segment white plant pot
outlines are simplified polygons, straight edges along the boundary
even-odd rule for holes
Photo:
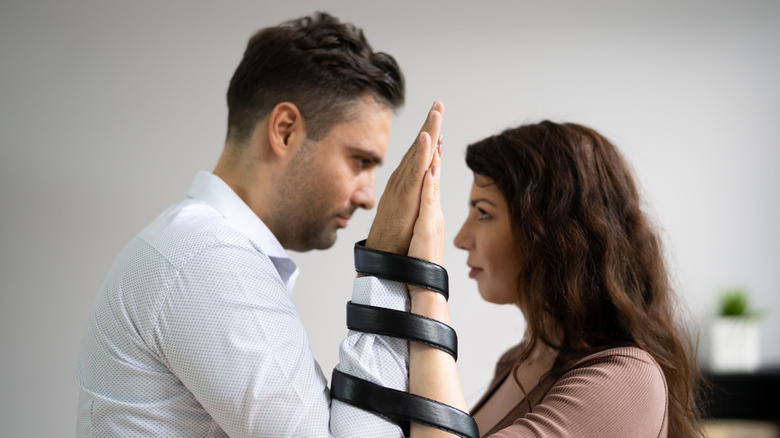
[[[759,326],[757,321],[746,318],[730,317],[720,317],[712,320],[711,331],[711,370],[719,372],[742,372],[755,370],[760,366]]]

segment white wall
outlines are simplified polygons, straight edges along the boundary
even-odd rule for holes
[[[197,169],[212,169],[223,143],[226,115],[224,92],[249,36],[259,28],[323,8],[362,27],[375,48],[394,54],[408,77],[408,103],[395,122],[386,166],[379,174],[380,189],[414,135],[433,99],[445,101],[444,205],[450,242],[464,217],[471,176],[462,161],[465,145],[511,125],[548,118],[588,123],[613,139],[633,163],[654,215],[662,225],[679,290],[699,324],[709,315],[719,287],[744,284],[769,314],[763,323],[762,362],[780,363],[780,273],[780,224],[777,122],[780,117],[780,4],[776,0],[731,2],[625,1],[449,2],[276,2],[80,2],[7,0],[0,3],[0,335],[2,339],[0,423],[5,437],[70,436],[74,432],[77,391],[73,381],[74,364],[89,306],[115,256],[126,242],[165,207],[181,198]],[[344,333],[344,305],[351,291],[351,244],[366,235],[373,213],[360,213],[329,253],[293,254],[303,271],[294,298],[309,332],[312,348],[328,376],[337,359],[337,344]],[[486,385],[499,352],[519,339],[523,325],[516,310],[482,303],[466,274],[465,254],[452,248],[445,254],[453,288],[451,308],[461,343],[460,369],[469,401],[474,402]]]

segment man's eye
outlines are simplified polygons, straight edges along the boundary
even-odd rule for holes
[[[370,165],[372,161],[368,159],[360,158],[356,158],[356,160],[358,164],[358,168],[362,170],[363,169],[364,169]]]

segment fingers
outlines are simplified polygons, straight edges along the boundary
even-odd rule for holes
[[[434,150],[434,154],[432,162],[432,166],[434,170],[431,175],[434,177],[433,185],[434,193],[436,205],[440,206],[440,190],[442,153],[443,147],[443,137],[440,135],[438,138],[437,144]]]
[[[423,186],[421,196],[420,210],[418,222],[427,222],[427,226],[437,228],[442,224],[440,223],[443,217],[441,210],[440,181],[441,181],[441,152],[442,140],[437,143],[431,165],[425,175],[423,182]]]
[[[424,179],[421,200],[421,216],[423,213],[422,209],[426,208],[426,214],[431,214],[431,209],[436,209],[440,210],[440,192],[441,170],[441,159],[443,143],[441,135],[436,145],[433,149],[434,151],[430,167]]]
[[[430,166],[434,149],[432,138],[431,138],[429,133],[425,131],[421,131],[418,136],[417,140],[410,150],[415,148],[415,152],[412,159],[412,164],[411,173],[414,175],[420,175],[427,170]]]
[[[443,259],[443,231],[444,221],[441,206],[440,186],[441,174],[441,143],[437,142],[431,166],[425,173],[421,192],[419,212],[414,228],[414,232],[409,249],[409,255],[441,264]]]
[[[399,168],[402,172],[401,178],[410,183],[418,183],[423,174],[431,165],[435,148],[441,136],[441,130],[444,106],[441,102],[436,101],[428,113],[415,141],[411,146],[405,155]]]
[[[427,132],[431,139],[435,142],[439,139],[441,132],[441,128],[444,110],[444,104],[438,101],[435,101],[432,106],[424,123],[419,132]]]
[[[440,101],[435,101],[421,129],[420,133],[427,133],[431,141],[432,148],[425,149],[422,151],[425,158],[417,161],[423,165],[418,171],[420,174],[429,168],[434,157],[436,148],[441,141],[441,129],[444,109],[444,105]]]

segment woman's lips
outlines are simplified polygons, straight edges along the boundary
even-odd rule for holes
[[[469,277],[471,278],[475,278],[478,275],[484,270],[481,268],[470,266],[469,266],[471,269],[469,273]]]

